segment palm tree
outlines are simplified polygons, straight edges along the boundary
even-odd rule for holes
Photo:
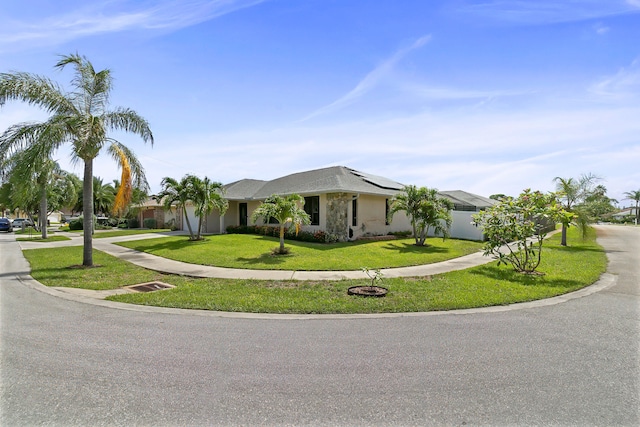
[[[407,215],[411,223],[416,246],[424,246],[431,227],[434,229],[434,235],[442,234],[443,238],[448,238],[452,221],[451,210],[454,208],[453,204],[450,200],[440,197],[436,189],[410,185],[404,187],[404,192],[397,195],[391,200],[388,217],[389,224],[395,213],[403,210]]]
[[[252,221],[255,222],[261,217],[266,224],[272,218],[276,219],[281,227],[279,232],[280,242],[277,254],[284,254],[288,253],[284,245],[284,239],[285,225],[289,222],[295,225],[297,230],[303,224],[308,225],[311,221],[310,216],[299,206],[304,204],[304,198],[297,194],[293,194],[286,196],[272,195],[265,200],[252,214]]]
[[[178,209],[182,210],[183,216],[185,219],[190,236],[190,240],[195,240],[195,238],[186,209],[186,204],[193,199],[191,182],[192,180],[192,175],[185,175],[180,181],[167,177],[163,178],[161,182],[162,190],[154,197],[158,202],[162,203],[165,209],[170,210],[175,203]]]
[[[84,235],[83,266],[93,266],[92,247],[93,179],[93,160],[105,149],[118,162],[121,152],[125,153],[135,180],[144,182],[144,171],[132,152],[119,142],[108,136],[109,131],[121,130],[139,135],[144,141],[153,144],[153,137],[147,121],[134,111],[126,108],[109,109],[109,99],[112,89],[112,77],[109,69],[96,71],[90,61],[85,57],[77,55],[62,56],[54,68],[63,69],[70,64],[74,68],[75,75],[71,82],[73,89],[69,94],[48,78],[23,72],[0,74],[0,106],[8,100],[17,100],[41,107],[52,115],[47,121],[39,123],[21,123],[10,127],[0,138],[0,157],[27,146],[38,145],[41,153],[49,155],[66,143],[71,143],[73,159],[82,160],[84,165],[83,178],[83,221]]]
[[[99,213],[108,214],[112,209],[115,200],[116,192],[113,186],[109,183],[103,184],[103,180],[98,177],[93,177],[93,194],[94,214],[98,215]]]
[[[71,179],[68,173],[62,170],[57,162],[48,157],[41,156],[37,149],[40,146],[34,145],[28,149],[17,152],[8,159],[12,166],[9,175],[9,179],[14,185],[16,197],[24,207],[31,206],[35,210],[39,200],[37,229],[40,229],[42,239],[47,239],[47,223],[49,199],[53,199],[52,210],[60,209],[63,205],[75,203],[76,196]]]
[[[196,240],[200,240],[202,227],[203,219],[215,209],[219,211],[220,215],[224,215],[228,207],[228,201],[221,196],[222,188],[222,184],[218,182],[213,182],[207,177],[200,179],[199,177],[191,175],[189,178],[191,189],[192,202],[195,208],[195,214],[199,219]]]
[[[635,207],[636,213],[635,223],[637,226],[640,221],[640,212],[639,208],[640,202],[640,190],[636,190],[634,191],[625,192],[624,194],[628,200],[634,200],[636,203]]]
[[[576,208],[578,204],[585,200],[587,196],[591,193],[593,184],[601,178],[590,173],[588,174],[583,174],[580,179],[555,177],[553,180],[556,184],[556,190],[563,204],[563,208],[567,211],[575,214],[574,217],[576,223],[582,230],[584,236],[589,221],[584,210]],[[569,220],[570,216],[566,216],[566,221],[562,222],[561,246],[567,246],[567,230],[571,223]]]

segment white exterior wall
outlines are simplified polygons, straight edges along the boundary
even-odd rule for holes
[[[451,230],[451,237],[469,240],[482,240],[484,239],[482,228],[472,224],[472,215],[478,212],[464,211],[452,211],[452,218],[453,218]]]
[[[483,240],[483,234],[482,229],[472,224],[472,220],[471,216],[478,212],[468,211],[451,211],[452,219],[452,225],[450,231],[450,237],[452,238],[470,240]],[[430,229],[429,236],[433,236],[434,234],[432,229]]]
[[[186,208],[186,215],[188,218],[190,226],[191,224],[192,232],[197,235],[198,220],[199,221],[198,217],[195,214],[195,207],[191,205],[187,205]],[[185,231],[189,231],[189,229],[186,221],[187,220],[183,221],[183,230]]]
[[[378,196],[361,195],[357,198],[358,208],[357,226],[352,226],[352,204],[348,204],[348,227],[353,230],[353,239],[365,235],[385,235],[391,232],[411,231],[412,227],[408,218],[404,212],[396,212],[390,225],[386,225],[385,221],[386,207],[386,198]],[[477,212],[461,211],[452,211],[452,226],[450,232],[452,238],[472,240],[483,240],[483,234],[481,229],[471,224],[471,215]],[[212,213],[207,219],[206,232],[211,233],[224,232],[227,225],[239,225],[239,216],[238,202],[231,202],[228,210],[223,218],[224,224],[222,224],[217,212]],[[303,230],[313,232],[320,230],[326,230],[327,222],[327,198],[325,194],[321,194],[319,199],[320,205],[320,224],[316,226],[304,226]],[[260,206],[261,201],[248,201],[248,225],[264,225],[262,220],[251,222],[252,213]],[[193,207],[188,206],[187,211],[193,227],[197,227],[197,219],[193,213]],[[183,223],[183,229],[186,230],[186,224]]]
[[[235,201],[230,201],[229,206],[224,216],[224,224],[223,232],[225,232],[227,226],[239,226],[239,202]]]
[[[249,201],[248,203],[247,201],[248,221],[248,225],[265,225],[264,221],[261,219],[259,219],[255,222],[251,219],[254,212],[262,203],[261,201]],[[239,213],[236,212],[235,219],[234,219],[236,226],[239,222],[239,218],[238,217]]]
[[[221,232],[221,227],[220,229],[221,224],[219,211],[213,210],[211,214],[207,215],[204,227],[206,233],[213,233],[217,234]]]
[[[352,207],[350,204],[348,216],[350,228],[353,230],[353,239],[365,235],[385,235],[390,232],[407,231],[411,230],[410,222],[404,212],[398,212],[394,215],[390,224],[386,225],[386,214],[387,198],[378,196],[364,195],[360,195],[357,199],[357,226],[352,226]]]

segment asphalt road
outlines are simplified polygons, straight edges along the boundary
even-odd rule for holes
[[[209,425],[550,425],[639,426],[640,418],[640,228],[601,226],[598,232],[610,258],[609,271],[616,279],[612,285],[591,295],[550,306],[486,313],[339,319],[271,319],[231,318],[125,310],[63,299],[28,287],[16,278],[29,270],[12,236],[0,235],[0,354],[1,426],[186,426]]]

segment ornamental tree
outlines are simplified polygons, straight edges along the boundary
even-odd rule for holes
[[[252,214],[252,221],[255,222],[259,219],[263,219],[265,223],[269,222],[270,218],[276,219],[280,226],[280,243],[276,253],[280,255],[286,254],[289,252],[285,249],[284,242],[285,225],[290,221],[298,229],[300,225],[305,225],[310,224],[311,220],[309,214],[300,206],[304,204],[304,198],[297,194],[292,194],[287,196],[272,195],[265,200]]]
[[[404,211],[408,217],[411,223],[416,246],[425,246],[425,242],[429,232],[432,227],[435,235],[442,235],[444,239],[448,237],[452,221],[451,211],[454,207],[451,201],[439,196],[436,189],[409,185],[404,187],[404,191],[393,198],[391,202],[387,220],[391,222],[394,214],[400,211]]]
[[[561,200],[563,208],[568,211],[575,214],[566,221],[562,221],[562,225],[561,246],[567,246],[567,230],[573,220],[582,231],[584,237],[590,221],[585,211],[581,205],[593,191],[593,186],[600,178],[590,173],[581,175],[580,179],[555,177],[553,181],[556,183],[557,196]]]
[[[215,209],[219,211],[220,215],[224,215],[228,207],[228,201],[222,197],[222,183],[211,181],[207,176],[203,179],[191,174],[187,174],[180,181],[166,176],[161,182],[162,188],[161,192],[155,196],[155,199],[162,202],[166,210],[170,210],[175,203],[182,211],[190,236],[190,240],[201,240],[201,231],[204,218]],[[198,223],[196,233],[195,234],[187,214],[186,205],[190,202],[194,207],[194,214],[198,219]]]
[[[541,260],[543,241],[547,234],[544,230],[549,223],[555,224],[557,222],[568,223],[573,219],[573,214],[564,209],[558,200],[558,195],[554,193],[543,194],[539,191],[533,191],[526,189],[517,198],[509,197],[503,198],[495,205],[472,216],[475,224],[482,227],[487,240],[484,247],[484,256],[492,256],[498,260],[498,265],[505,264],[511,264],[515,271],[530,274],[534,273],[540,264]]]

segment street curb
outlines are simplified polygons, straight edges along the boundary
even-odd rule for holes
[[[51,288],[44,285],[29,276],[17,276],[21,283],[30,288],[53,296],[77,302],[115,309],[149,313],[181,315],[189,315],[222,318],[277,320],[323,320],[346,319],[369,319],[455,315],[481,314],[496,313],[545,307],[551,306],[588,296],[614,286],[617,282],[617,276],[609,273],[603,273],[595,283],[579,290],[569,293],[546,299],[500,306],[441,311],[393,313],[347,314],[285,314],[230,312],[145,306],[110,301],[73,293],[73,288]]]

